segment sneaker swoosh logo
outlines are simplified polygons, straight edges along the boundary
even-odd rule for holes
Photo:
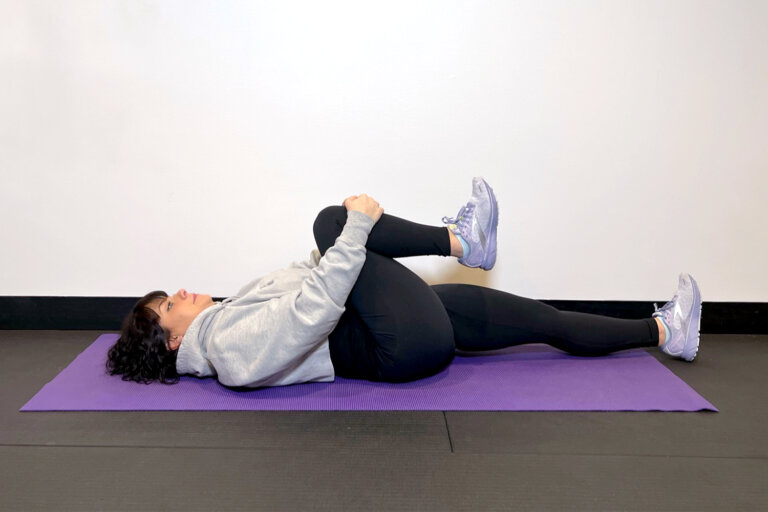
[[[477,231],[478,232],[481,244],[484,251],[486,248],[486,243],[487,243],[485,234],[482,230],[477,222],[475,222],[475,226]]]
[[[681,327],[682,329],[683,325],[682,319],[684,316],[682,309],[679,302],[676,302],[674,310],[674,314],[673,319],[675,318],[679,318],[681,319],[680,324],[680,329]]]

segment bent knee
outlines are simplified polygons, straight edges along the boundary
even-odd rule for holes
[[[344,206],[332,205],[324,208],[319,212],[315,219],[314,226],[336,223],[336,221],[346,219],[346,209]]]
[[[326,249],[332,245],[340,233],[346,221],[346,208],[343,206],[328,206],[319,212],[313,224],[313,232],[316,243],[322,255]]]

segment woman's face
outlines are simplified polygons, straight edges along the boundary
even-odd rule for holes
[[[159,323],[161,327],[170,333],[169,349],[174,350],[178,348],[187,329],[198,314],[208,307],[214,304],[211,295],[201,295],[190,293],[181,288],[177,293],[169,297],[162,299],[154,304],[153,309],[160,316]]]

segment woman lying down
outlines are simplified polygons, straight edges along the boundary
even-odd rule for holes
[[[390,382],[405,382],[434,375],[450,364],[456,350],[484,351],[528,343],[544,343],[578,356],[599,356],[631,348],[656,346],[669,355],[692,361],[698,352],[701,296],[695,279],[681,273],[676,295],[648,319],[624,319],[558,310],[542,302],[489,288],[464,284],[429,285],[394,258],[427,255],[458,258],[460,264],[489,271],[495,264],[498,205],[492,188],[481,178],[474,178],[472,198],[453,218],[443,217],[443,226],[422,225],[384,213],[378,202],[366,194],[348,197],[341,206],[329,206],[321,211],[312,226],[317,247],[306,262],[297,262],[248,283],[235,295],[217,303],[208,295],[189,293],[183,289],[171,296],[159,290],[141,297],[124,320],[120,337],[108,353],[107,371],[129,381],[175,383],[181,374],[216,378],[226,386],[258,387],[332,381],[335,376]]]

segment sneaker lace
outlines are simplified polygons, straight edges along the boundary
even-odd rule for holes
[[[467,203],[467,205],[461,207],[455,218],[450,218],[446,216],[442,218],[443,223],[448,224],[455,224],[457,227],[456,231],[463,232],[465,228],[469,226],[469,223],[471,218],[471,214],[475,208],[475,205],[472,203]]]
[[[675,294],[672,299],[665,304],[660,308],[658,308],[657,303],[654,303],[655,312],[654,312],[653,316],[658,316],[662,313],[673,309],[675,303],[679,295]]]

